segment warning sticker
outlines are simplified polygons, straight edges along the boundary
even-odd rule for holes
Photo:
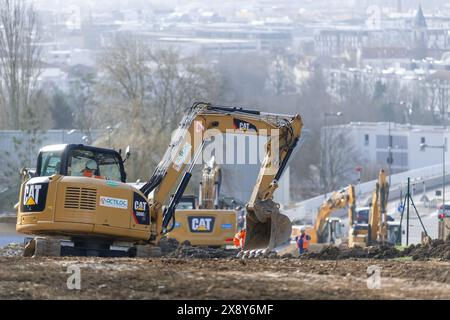
[[[180,149],[173,163],[173,167],[176,171],[180,171],[181,168],[190,154],[192,148],[191,144],[187,143]]]

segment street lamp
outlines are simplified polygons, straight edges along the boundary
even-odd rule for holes
[[[442,199],[444,212],[445,212],[445,154],[446,148],[445,143],[441,145],[429,145],[425,143],[421,143],[420,146],[420,150],[425,152],[426,148],[442,149],[442,155],[443,175],[443,179],[442,183],[443,185],[442,189],[443,189],[442,195]]]
[[[324,142],[323,163],[323,171],[322,169],[323,175],[323,185],[324,191],[323,189],[325,200],[327,197],[327,181],[326,177],[327,171],[327,154],[328,150],[327,141],[327,132],[326,132],[328,125],[328,117],[340,117],[342,114],[341,110],[337,112],[325,112],[324,115],[324,120],[325,124],[324,129],[325,127],[324,134]]]
[[[390,187],[391,185],[391,171],[392,165],[394,161],[393,157],[392,146],[393,138],[391,134],[391,123],[389,120],[389,124],[388,131],[389,132],[388,139],[388,158],[386,159],[388,166],[389,170],[388,183]]]

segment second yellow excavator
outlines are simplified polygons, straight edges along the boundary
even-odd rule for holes
[[[347,208],[349,216],[354,214],[356,199],[355,194],[355,189],[353,185],[350,185],[346,188],[332,193],[330,197],[320,206],[313,226],[305,226],[305,231],[311,238],[310,242],[311,246],[311,250],[315,250],[315,244],[322,244],[326,245],[331,244],[338,244],[338,242],[344,241],[346,237],[343,230],[343,225],[341,219],[335,217],[331,217],[332,213],[338,210]],[[295,225],[293,228],[292,239],[293,239],[300,234],[299,229]],[[316,248],[319,249],[324,246],[321,246]]]
[[[222,169],[217,165],[214,156],[204,166],[202,173],[202,180],[199,185],[199,193],[198,202],[195,196],[183,196],[181,199],[176,211],[176,220],[174,229],[166,237],[175,239],[181,243],[187,241],[194,246],[221,247],[225,247],[233,244],[233,238],[236,232],[237,226],[237,214],[235,210],[225,208],[219,197],[220,193],[221,179]]]
[[[358,219],[355,214],[349,215],[349,238],[348,242],[350,248],[356,246],[365,247],[369,245],[378,244],[397,245],[401,243],[401,234],[400,223],[388,220],[387,207],[389,192],[389,185],[387,181],[385,169],[381,169],[378,178],[372,197],[371,205],[368,211],[368,215],[366,219]]]

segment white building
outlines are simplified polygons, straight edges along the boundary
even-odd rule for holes
[[[447,142],[450,137],[450,130],[441,126],[430,126],[401,124],[382,122],[375,123],[367,122],[352,122],[345,125],[340,125],[327,127],[327,131],[332,135],[338,132],[346,133],[350,140],[354,143],[355,149],[359,151],[359,157],[362,161],[361,165],[363,169],[369,167],[373,168],[388,167],[387,161],[389,154],[389,145],[391,145],[393,160],[391,168],[393,173],[409,170],[442,163],[442,149],[436,148],[425,148],[425,150],[421,150],[421,144],[426,144],[430,146],[447,146]],[[450,162],[449,155],[450,154],[446,153],[446,162]]]

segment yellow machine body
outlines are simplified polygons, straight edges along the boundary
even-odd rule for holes
[[[180,242],[189,241],[192,246],[214,246],[221,247],[233,244],[233,238],[237,231],[236,222],[236,212],[233,210],[222,210],[218,209],[214,210],[208,209],[195,209],[191,210],[176,210],[176,217],[175,228],[166,236],[169,238],[173,238]]]
[[[70,236],[87,236],[110,237],[120,240],[148,240],[150,233],[150,221],[140,221],[139,217],[148,212],[149,204],[140,191],[125,183],[93,178],[53,175],[54,176],[32,178],[22,185],[20,193],[20,199],[16,229],[19,233]]]

